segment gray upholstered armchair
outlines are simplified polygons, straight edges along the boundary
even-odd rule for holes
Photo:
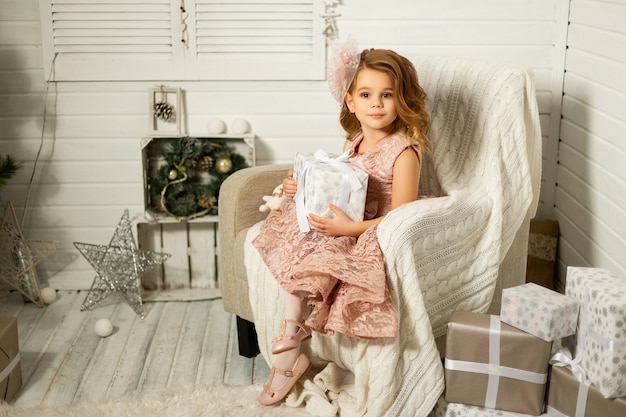
[[[538,200],[541,157],[541,140],[534,88],[528,74],[520,68],[447,58],[420,58],[415,63],[432,115],[431,139],[434,147],[432,156],[424,158],[419,194],[433,196],[393,210],[379,226],[379,238],[390,273],[401,274],[396,260],[388,258],[391,247],[408,249],[415,265],[411,272],[419,281],[438,347],[442,353],[448,316],[456,309],[499,313],[501,289],[524,283],[530,217],[534,216]],[[259,210],[263,196],[271,194],[275,186],[281,183],[291,165],[272,165],[249,168],[234,173],[221,186],[219,205],[219,276],[225,309],[239,317],[240,354],[251,357],[258,353],[253,324],[254,318],[248,294],[248,280],[244,259],[244,245],[249,229],[267,216]],[[396,242],[396,236],[409,239],[408,243]],[[484,247],[484,257],[474,248]],[[448,267],[438,264],[447,258]],[[492,238],[484,239],[488,230]],[[458,238],[447,238],[457,232]]]

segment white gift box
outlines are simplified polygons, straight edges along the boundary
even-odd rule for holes
[[[310,228],[307,217],[309,213],[328,218],[335,216],[328,206],[332,203],[346,213],[349,218],[354,221],[363,221],[368,182],[368,174],[359,168],[352,165],[347,161],[350,153],[346,152],[338,157],[329,157],[321,148],[312,155],[297,153],[294,164],[294,179],[299,183],[295,198],[299,227],[301,232],[308,232]]]
[[[626,397],[626,281],[617,277],[606,269],[592,268],[568,267],[566,279],[566,295],[577,298],[581,303],[576,340],[576,358],[580,359],[582,368],[586,371],[587,377],[605,398]]]
[[[502,300],[500,316],[501,321],[547,341],[554,341],[576,333],[580,302],[575,298],[564,295],[531,282],[502,290]]]

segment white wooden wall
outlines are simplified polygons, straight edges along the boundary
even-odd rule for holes
[[[554,212],[561,228],[559,274],[559,285],[563,285],[567,266],[590,266],[607,268],[622,277],[626,277],[626,77],[626,1],[572,0],[564,88],[562,118],[557,170],[557,182]]]
[[[24,226],[29,238],[61,240],[62,248],[40,265],[40,279],[48,278],[56,288],[84,288],[92,283],[94,271],[73,247],[72,241],[107,244],[125,208],[137,214],[143,211],[141,162],[139,140],[148,130],[148,91],[155,83],[131,82],[81,82],[45,83],[52,76],[43,72],[38,0],[0,0],[0,153],[10,153],[27,164],[2,192],[4,200],[12,200],[21,214],[27,201],[27,189],[40,142],[42,146],[27,207]],[[356,37],[362,47],[383,47],[393,49],[408,56],[445,55],[516,64],[530,69],[536,82],[544,141],[543,189],[538,217],[552,217],[565,50],[569,0],[399,0],[385,4],[372,0],[344,0],[336,10],[342,15],[338,20],[340,35]],[[311,152],[320,147],[332,150],[341,147],[341,130],[337,121],[337,106],[328,93],[325,82],[274,81],[270,82],[166,82],[185,91],[186,125],[189,134],[204,134],[209,118],[218,117],[229,123],[236,118],[247,118],[257,136],[257,163],[290,162],[295,151]],[[598,248],[605,250],[603,241],[598,241]],[[42,135],[45,110],[45,130]]]

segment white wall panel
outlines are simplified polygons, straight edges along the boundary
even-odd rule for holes
[[[564,287],[567,266],[583,266],[604,267],[623,277],[626,275],[626,210],[626,142],[624,134],[626,130],[626,13],[626,1],[572,0],[566,59],[562,116],[558,161],[555,212],[561,228],[559,251],[559,269],[557,287]]]
[[[42,146],[27,211],[25,229],[30,239],[61,239],[63,247],[40,266],[44,277],[51,277],[55,286],[68,288],[89,286],[93,279],[94,271],[72,246],[72,242],[108,243],[125,207],[133,214],[142,212],[143,205],[140,140],[148,131],[148,91],[159,83],[147,82],[73,82],[45,83],[52,76],[44,72],[38,0],[2,0],[0,4],[0,152],[8,152],[26,163],[24,168],[2,192],[3,198],[13,200],[20,215],[26,201],[28,185],[37,153]],[[424,55],[447,55],[514,64],[528,68],[535,80],[544,142],[544,176],[539,217],[549,217],[553,214],[557,140],[558,136],[568,0],[451,0],[433,1],[398,0],[390,7],[373,0],[345,0],[335,10],[342,15],[336,20],[342,37],[352,35],[362,46],[390,48],[414,58]],[[330,150],[340,150],[342,133],[337,119],[338,106],[330,96],[324,81],[206,82],[162,82],[169,86],[182,88],[185,113],[184,125],[190,134],[206,134],[209,118],[217,117],[229,124],[236,118],[248,119],[257,137],[257,163],[291,162],[296,151],[311,152],[320,147]],[[45,130],[42,137],[44,103],[47,112]],[[612,71],[609,65],[601,71]]]

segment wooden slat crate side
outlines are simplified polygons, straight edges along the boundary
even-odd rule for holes
[[[217,222],[207,221],[154,223],[149,221],[137,222],[137,232],[138,248],[145,250],[150,250],[171,255],[163,264],[156,268],[143,274],[142,279],[142,286],[144,290],[151,292],[151,299],[166,300],[170,298],[175,299],[204,299],[219,296],[219,286],[217,272]],[[199,292],[193,294],[194,289]],[[180,292],[187,290],[192,292]]]
[[[137,232],[138,248],[142,250],[147,250],[157,252],[162,252],[162,232],[160,224],[146,223],[137,223]],[[153,269],[144,273],[141,278],[142,287],[147,290],[154,290],[164,288],[164,266],[161,264]]]
[[[188,240],[188,223],[181,222],[181,223],[161,223],[163,240],[162,252],[171,254],[171,256],[164,264],[164,288],[168,289],[189,288],[191,279],[190,278]]]
[[[190,223],[188,236],[189,248],[189,260],[191,275],[191,288],[217,288],[216,259],[216,245],[217,223]]]

